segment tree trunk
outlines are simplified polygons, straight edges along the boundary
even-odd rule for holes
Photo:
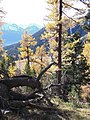
[[[37,88],[38,86],[39,88],[40,83],[39,82],[34,80],[32,77],[28,79],[26,78],[21,78],[23,77],[19,78],[11,78],[7,79],[9,78],[1,79],[0,83],[4,84],[4,85],[8,86],[9,90],[10,89],[14,87],[24,86],[28,86],[32,88],[33,89]]]
[[[58,84],[62,83],[61,82],[61,66],[62,62],[61,57],[61,49],[62,51],[61,47],[62,48],[61,44],[62,40],[61,42],[62,36],[62,23],[60,23],[58,25],[59,31],[58,44],[58,69],[57,74]],[[61,21],[62,17],[62,0],[59,0],[59,22]],[[58,93],[60,94],[60,86],[58,89]]]

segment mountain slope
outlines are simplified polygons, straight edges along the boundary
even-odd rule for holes
[[[5,46],[13,44],[19,42],[22,38],[22,34],[26,31],[30,32],[29,33],[29,34],[33,34],[40,30],[40,26],[39,28],[38,25],[34,24],[36,25],[32,24],[28,26],[29,27],[24,28],[15,24],[9,24],[7,23],[3,25],[1,29],[3,33],[2,38],[4,41],[3,47],[4,46]]]
[[[68,33],[71,34],[73,34],[77,32],[80,33],[80,37],[82,37],[88,33],[83,29],[81,25],[76,25],[75,27],[71,28],[68,29]]]
[[[4,48],[7,52],[9,56],[13,56],[17,59],[19,51],[18,53],[18,47],[20,47],[20,42],[7,46],[4,47]],[[34,49],[34,51],[36,47],[41,45],[46,41],[44,40],[40,40],[41,33],[42,34],[43,34],[45,30],[45,28],[40,29],[37,33],[36,31],[35,35],[34,33],[33,36],[35,38],[37,42],[37,44]]]
[[[14,44],[4,47],[5,50],[7,50],[9,56],[13,56],[13,55],[17,58],[18,53],[19,53],[17,48],[20,47],[20,43],[19,42],[15,44]],[[37,44],[34,49],[34,51],[36,47],[39,46],[40,46],[46,42],[46,40],[40,40],[41,33],[42,35],[45,31],[45,28],[40,29],[37,33],[36,31],[35,35],[34,33],[33,36],[35,38],[37,42]],[[79,32],[81,35],[81,37],[87,34],[88,33],[84,31],[80,25],[78,25],[73,28],[72,29],[72,33],[74,33]],[[70,34],[70,29],[68,29],[68,33]]]

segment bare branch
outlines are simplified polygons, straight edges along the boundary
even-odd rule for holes
[[[48,70],[51,66],[57,64],[54,62],[52,63],[46,67],[46,68],[42,70],[40,74],[38,76],[36,80],[37,81],[39,81],[44,73]]]
[[[70,19],[76,23],[79,23],[77,21],[70,17],[64,12],[62,13],[64,14]]]
[[[84,0],[80,0],[80,2],[81,2],[86,5],[88,6],[86,7],[90,7],[90,3],[86,3]],[[89,0],[89,2],[90,2],[90,1]]]
[[[72,8],[77,11],[81,13],[84,13],[82,12],[81,11],[81,10],[70,5],[66,3],[62,2],[63,4],[69,6],[71,8]]]

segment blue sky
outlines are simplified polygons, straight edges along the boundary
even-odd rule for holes
[[[47,9],[46,9],[47,7],[46,0],[3,0],[0,6],[2,6],[7,13],[5,18],[5,22],[12,23],[20,24],[25,25],[27,25],[31,23],[35,23],[39,25],[44,25],[45,22],[44,19],[47,13]]]

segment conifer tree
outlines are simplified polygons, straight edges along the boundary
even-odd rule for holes
[[[64,20],[66,19],[65,17],[72,20],[72,25],[74,21],[74,25],[78,23],[79,22],[74,19],[68,16],[64,11],[64,8],[67,12],[67,9],[71,9],[72,8],[78,12],[77,14],[82,14],[81,10],[77,8],[74,7],[72,3],[76,1],[71,1],[63,0],[65,1],[59,0],[54,0],[50,1],[48,0],[49,9],[50,13],[48,17],[49,22],[47,23],[46,28],[45,39],[46,37],[49,41],[50,45],[50,52],[53,53],[54,62],[55,60],[58,64],[57,77],[58,75],[58,83],[65,82],[61,80],[61,76],[63,79],[63,75],[62,75],[64,71],[63,70],[63,66],[62,68],[63,63],[63,59],[64,55],[68,57],[68,59],[72,60],[73,62],[72,61],[73,65],[75,60],[75,63],[77,60],[77,55],[76,58],[73,55],[80,54],[81,55],[82,57],[80,58],[82,59],[86,61],[86,60],[83,55],[82,56],[81,54],[80,52],[84,50],[82,50],[83,49],[79,44],[79,43],[78,39],[74,38],[75,39],[77,40],[75,42],[71,41],[71,43],[68,43],[70,47],[73,47],[69,49],[68,49],[70,53],[76,52],[74,53],[76,54],[70,54],[69,52],[70,56],[66,55],[67,53],[66,51],[67,49],[62,46],[63,45],[65,44],[65,38],[67,41],[68,34],[66,32],[67,28],[70,27],[71,27],[69,19],[68,21]],[[62,14],[62,12],[65,16],[64,18],[62,15]],[[78,52],[77,53],[78,50],[79,49],[79,54]],[[79,68],[75,66],[77,69]],[[72,57],[71,59],[71,55],[72,55]],[[62,7],[63,4],[63,9]],[[81,49],[80,48],[78,47],[81,47]],[[63,53],[61,52],[64,51]],[[84,63],[86,64],[85,61]],[[75,64],[76,66],[76,62]],[[77,38],[77,35],[76,36]],[[69,71],[69,68],[68,69]]]
[[[36,57],[35,56],[36,60],[39,60],[41,64],[40,67],[40,72],[43,68],[42,62],[43,63],[45,64],[47,60],[46,57],[47,59],[46,50],[46,49],[44,45],[40,46],[39,45],[36,49],[35,55]]]
[[[26,73],[26,74],[30,75],[30,60],[33,55],[33,48],[36,44],[36,42],[32,35],[29,35],[27,31],[23,34],[22,39],[20,42],[20,48],[17,49],[20,51],[21,58],[28,60],[27,61],[25,69]]]
[[[87,63],[87,61],[84,55],[83,54],[84,43],[83,42],[80,38],[80,37],[79,33],[75,33],[73,36],[68,39],[67,39],[64,48],[65,46],[66,51],[65,52],[67,53],[62,53],[66,56],[63,57],[63,68],[66,72],[66,81],[64,81],[63,92],[65,98],[66,98],[65,93],[66,93],[67,95],[70,90],[71,92],[73,85],[75,90],[78,94],[79,97],[80,95],[80,91],[81,85],[86,85],[89,81],[90,77],[88,76],[90,76],[89,67]]]

